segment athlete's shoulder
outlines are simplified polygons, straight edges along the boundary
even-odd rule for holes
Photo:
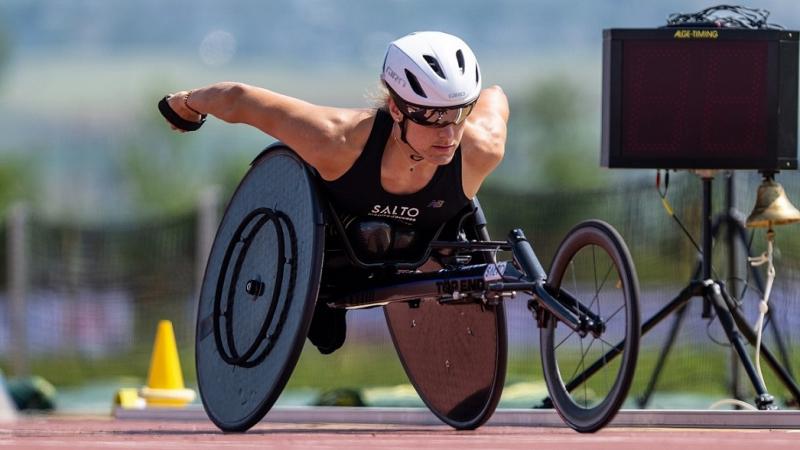
[[[509,109],[507,97],[499,86],[493,86],[483,90],[474,110],[467,120],[463,143],[465,161],[469,164],[481,167],[487,167],[490,171],[503,158],[507,134],[507,124],[509,116]]]
[[[377,114],[375,109],[338,109],[331,114],[331,126],[329,142],[330,147],[323,152],[314,166],[319,172],[323,179],[330,180],[336,179],[348,171],[359,157],[365,146]]]

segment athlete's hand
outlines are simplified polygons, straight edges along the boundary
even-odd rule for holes
[[[190,110],[186,105],[184,100],[189,91],[179,91],[168,96],[167,102],[171,109],[178,115],[185,120],[192,122],[201,122],[202,116]],[[174,130],[183,133],[187,131],[179,128],[167,121],[173,131]]]
[[[205,121],[206,115],[201,114],[190,106],[187,101],[192,91],[182,91],[166,96],[159,102],[158,108],[162,115],[169,124],[172,130],[181,132],[194,131],[200,128]]]

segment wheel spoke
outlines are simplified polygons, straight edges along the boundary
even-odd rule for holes
[[[616,266],[613,259],[610,259],[608,267],[600,277],[598,271],[598,256],[596,250],[597,245],[591,245],[592,278],[594,285],[594,294],[587,308],[596,313],[598,317],[602,317],[600,293],[604,288]],[[596,340],[600,342],[601,358],[604,367],[608,362],[606,357],[608,348],[614,348],[613,344],[602,338],[594,338],[585,349],[584,342],[580,337],[580,358],[569,380],[574,380],[579,373],[584,373],[586,369],[586,359]],[[583,400],[578,403],[587,408],[589,404],[588,385],[588,378],[580,382],[583,386]],[[602,377],[605,389],[611,385],[614,375],[613,370],[603,370]],[[576,293],[578,284],[575,267],[575,258],[570,260],[569,265],[572,275],[574,289]],[[572,336],[577,332],[572,331],[554,347],[554,350],[560,347]],[[625,308],[624,302],[620,308],[616,309],[606,321],[607,322]]]
[[[584,360],[585,362],[585,355],[587,351],[588,353],[588,347],[586,352],[583,352],[583,339],[581,339],[581,343],[582,357],[581,356],[579,367],[584,368],[585,371]],[[584,395],[583,399],[584,407],[587,402],[588,392],[587,387],[587,383],[584,382],[583,385]],[[591,348],[591,344],[590,342],[589,348]],[[573,380],[575,376],[575,374],[574,373],[573,376]]]
[[[598,338],[600,341],[602,359],[604,366],[607,362],[605,358],[606,353],[605,342],[602,338]],[[597,294],[597,317],[603,317],[601,307],[601,302],[599,298],[599,290]],[[603,371],[603,375],[605,384],[605,386],[609,386],[608,379],[608,371]],[[603,283],[605,285],[605,279]],[[607,272],[606,279],[608,275]]]
[[[577,375],[578,371],[581,367],[585,367],[584,363],[587,355],[590,350],[596,339],[593,339],[585,350],[585,352],[583,348],[583,339],[580,339],[581,357],[577,366],[570,379],[571,380],[575,379],[576,374]]]
[[[599,293],[602,289],[607,281],[612,270],[615,267],[612,260],[611,263],[608,268],[601,284],[599,288],[595,290],[595,294],[589,306],[591,309],[591,306],[595,304],[596,303],[594,302],[599,300]]]
[[[604,344],[610,346],[608,347],[612,348],[616,347],[617,344],[613,344],[610,342],[602,338],[596,338],[599,340]],[[605,358],[605,356],[607,352],[604,351],[603,355]],[[604,360],[605,362],[605,359]]]
[[[564,342],[576,333],[573,329],[569,334],[556,345],[554,346],[554,350],[558,349]]]
[[[572,277],[573,281],[573,293],[574,291],[577,296],[578,292],[577,281],[575,271],[576,273],[575,266],[575,261],[576,260],[572,259],[569,264]]]
[[[625,303],[623,302],[624,303],[607,318],[605,320],[606,323],[610,322],[619,312],[625,309]]]
[[[602,282],[598,289],[598,292],[601,291],[608,280],[611,272],[616,266],[615,266],[613,259],[609,264],[609,265],[608,269],[607,269]]]

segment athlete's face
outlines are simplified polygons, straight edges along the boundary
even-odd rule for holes
[[[410,120],[406,120],[406,141],[428,162],[439,165],[449,164],[463,137],[466,121],[463,121],[459,124],[450,124],[443,127],[429,127],[418,124]],[[389,103],[390,113],[398,126],[403,117],[400,111],[390,98]],[[399,140],[399,129],[394,129],[398,134]]]

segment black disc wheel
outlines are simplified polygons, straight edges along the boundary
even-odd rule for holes
[[[620,235],[609,224],[599,221],[586,221],[572,229],[558,248],[552,264],[547,288],[585,322],[591,320],[594,325],[583,331],[576,331],[559,322],[553,315],[547,315],[541,331],[541,351],[544,375],[552,404],[568,425],[580,432],[594,432],[606,425],[617,413],[626,397],[632,381],[637,360],[640,336],[640,319],[637,276],[628,250]]]
[[[315,308],[321,275],[324,246],[324,219],[313,177],[303,161],[287,147],[277,144],[266,151],[257,159],[238,186],[227,207],[210,252],[198,303],[195,352],[198,387],[205,410],[211,420],[224,432],[242,432],[255,425],[271,408],[284,388],[301,354]]]

